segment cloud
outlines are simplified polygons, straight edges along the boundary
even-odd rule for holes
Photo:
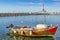
[[[17,4],[34,4],[36,3],[30,2],[17,2]]]
[[[41,5],[43,3],[39,3],[29,2],[18,2],[15,4],[22,5]]]

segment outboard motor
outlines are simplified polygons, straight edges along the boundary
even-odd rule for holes
[[[11,24],[7,27],[5,28],[13,28],[14,26],[15,25]]]

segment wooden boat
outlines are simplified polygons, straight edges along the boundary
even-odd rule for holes
[[[17,27],[13,27],[13,25],[11,25],[9,26],[12,31],[13,33],[14,31],[14,34],[25,36],[54,36],[57,30],[58,25],[57,27],[57,25],[53,26],[48,26],[44,24],[38,24],[36,27],[32,28],[25,26]]]

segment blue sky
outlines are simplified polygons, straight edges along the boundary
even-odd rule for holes
[[[45,9],[48,11],[60,11],[60,0],[0,0],[0,12],[38,12],[42,11],[42,5],[44,2],[45,6]]]

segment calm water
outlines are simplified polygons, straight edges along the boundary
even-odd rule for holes
[[[7,17],[0,17],[0,40],[46,40],[44,39],[51,40],[60,40],[60,15],[45,15],[45,18],[44,17],[44,15],[33,15],[29,16],[19,16]],[[58,24],[58,29],[54,37],[53,38],[49,37],[48,38],[46,37],[40,37],[32,38],[20,37],[11,37],[6,35],[6,33],[9,33],[11,31],[5,27],[9,26],[7,25],[14,24],[14,26],[23,26],[24,25],[29,26],[33,26],[34,27],[38,24],[43,24],[44,22],[44,18],[45,20],[46,18],[46,24],[48,25],[53,24],[54,25]]]

